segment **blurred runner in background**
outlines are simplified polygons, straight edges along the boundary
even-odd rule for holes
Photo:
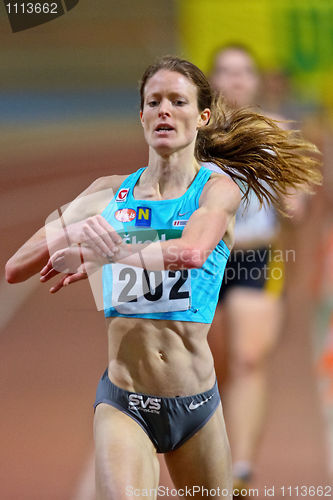
[[[227,372],[227,385],[222,387],[225,395],[225,413],[233,460],[234,487],[241,489],[247,488],[253,473],[257,447],[263,428],[265,417],[267,389],[267,365],[278,338],[283,316],[283,303],[281,297],[283,286],[283,266],[282,251],[278,250],[279,222],[274,206],[265,206],[261,208],[255,196],[250,196],[248,206],[242,203],[236,215],[235,244],[226,269],[220,295],[220,302],[222,307],[210,335],[210,344],[215,355],[217,372],[220,383],[225,374],[226,350],[228,359]],[[235,108],[246,106],[254,107],[259,100],[260,78],[257,66],[254,58],[247,48],[240,45],[228,45],[218,50],[214,56],[211,73],[212,86],[223,95],[228,104]],[[303,199],[299,196],[294,196],[287,201],[288,208],[296,219],[301,217],[303,206]],[[280,115],[256,108],[260,112],[273,119],[284,120]],[[227,333],[227,339],[221,333],[221,322]],[[285,122],[278,125],[287,129]],[[212,170],[219,170],[211,163]]]

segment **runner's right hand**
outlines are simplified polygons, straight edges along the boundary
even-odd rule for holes
[[[107,257],[112,258],[118,246],[122,243],[122,239],[111,225],[106,220],[102,215],[98,214],[87,219],[70,225],[66,227],[67,233],[71,244],[79,243],[83,246],[91,248],[102,257]]]

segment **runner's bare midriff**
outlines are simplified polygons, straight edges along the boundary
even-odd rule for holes
[[[213,359],[207,340],[207,336],[210,325],[199,323],[151,319],[115,317],[107,319],[109,364],[108,374],[111,381],[120,387],[129,391],[137,392],[168,397],[191,395],[206,391],[212,387],[215,381],[215,375]]]

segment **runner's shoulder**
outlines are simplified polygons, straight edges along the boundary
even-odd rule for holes
[[[122,183],[126,179],[127,175],[112,175],[100,177],[95,180],[71,202],[66,209],[67,218],[72,221],[81,220],[95,215],[102,212],[118,190]]]
[[[129,175],[111,175],[105,176],[100,177],[93,181],[90,185],[86,190],[87,194],[108,189],[112,189],[115,193],[128,176]]]
[[[224,205],[227,204],[231,209],[231,211],[235,211],[238,207],[241,200],[241,192],[239,187],[235,181],[228,175],[222,175],[218,173],[212,172],[211,176],[204,186],[200,199],[200,205],[209,202],[209,200],[215,204],[220,204]]]

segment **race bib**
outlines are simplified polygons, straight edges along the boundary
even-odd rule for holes
[[[162,270],[160,271],[149,271],[145,269],[116,263],[112,265],[112,295],[111,300],[112,306],[121,314],[135,314],[156,313],[188,310],[190,306],[191,289],[190,284],[190,271],[186,269],[173,271]]]

